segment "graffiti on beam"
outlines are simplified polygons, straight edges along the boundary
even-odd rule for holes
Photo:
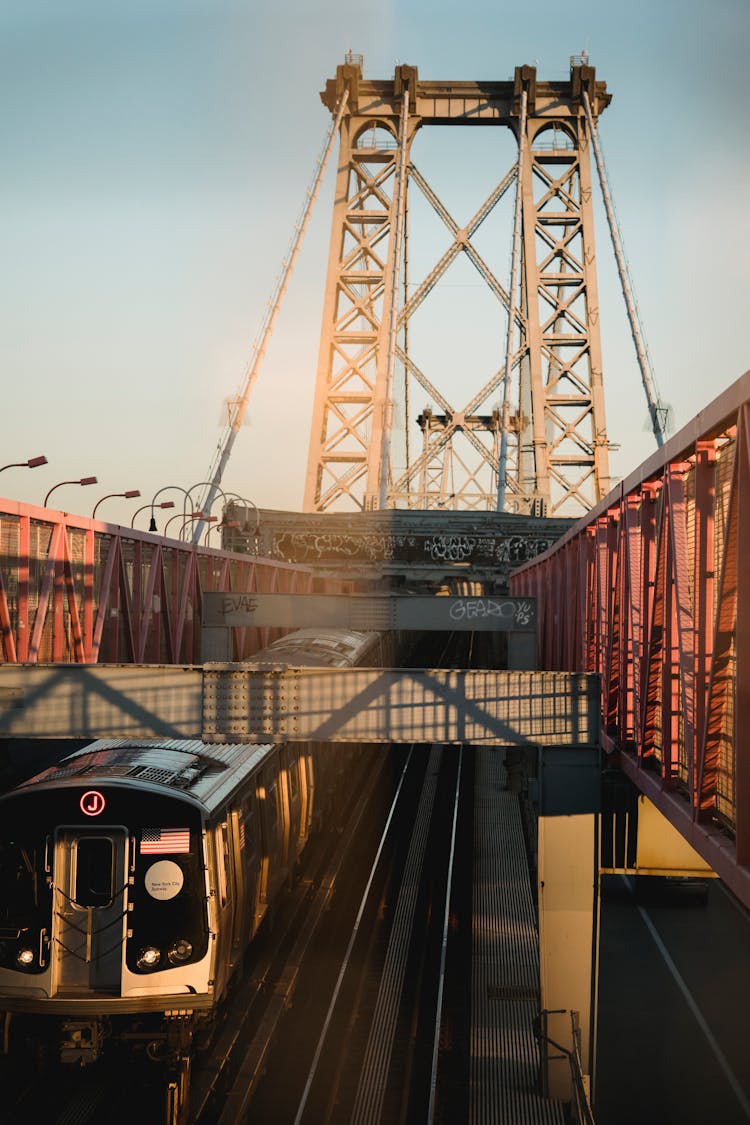
[[[374,562],[471,563],[481,565],[504,564],[519,565],[547,550],[556,537],[544,538],[519,535],[478,535],[446,534],[426,535],[377,533],[357,534],[342,534],[307,532],[283,532],[274,536],[273,554],[289,562],[326,562],[345,561]]]
[[[254,613],[258,605],[258,601],[256,597],[250,594],[232,593],[227,593],[222,595],[221,600],[221,614],[226,615],[234,613]]]
[[[450,617],[457,622],[465,620],[478,622],[487,619],[493,619],[499,624],[521,627],[532,624],[534,613],[534,603],[528,600],[479,598],[460,598],[453,601],[450,610]]]

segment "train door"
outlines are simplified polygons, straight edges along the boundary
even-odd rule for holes
[[[295,862],[299,856],[305,844],[307,837],[307,828],[303,818],[302,771],[302,757],[297,747],[288,745],[284,756],[287,784],[286,788],[289,820],[290,862]]]
[[[215,827],[213,835],[213,846],[215,854],[216,880],[217,938],[216,961],[217,968],[216,989],[219,996],[223,991],[232,961],[232,928],[231,921],[234,904],[234,892],[229,843],[229,823],[225,821]]]
[[[71,828],[59,828],[55,840],[53,919],[53,995],[72,995],[91,991],[114,995],[120,994],[124,941],[126,929],[129,839],[125,829],[109,828],[95,832]]]
[[[301,832],[306,839],[312,829],[314,808],[314,785],[313,756],[312,745],[308,744],[299,744],[299,759],[300,807],[300,818]]]
[[[284,859],[285,845],[279,793],[279,770],[278,763],[275,759],[265,766],[260,776],[257,792],[261,816],[263,840],[263,897],[266,903],[273,901],[285,875]]]
[[[255,790],[245,823],[246,829],[250,828],[250,840],[256,856],[255,863],[257,871],[254,900],[254,909],[253,932],[257,930],[266,912],[268,904],[268,884],[270,868],[269,836],[264,813],[265,788],[259,779]]]
[[[232,933],[232,961],[241,954],[247,939],[247,928],[245,920],[246,908],[246,872],[244,866],[244,829],[237,809],[230,809],[228,819],[231,869],[234,892],[234,903]]]
[[[281,865],[285,868],[294,860],[294,842],[292,838],[293,829],[292,800],[291,755],[288,747],[284,747],[279,754],[279,767],[277,791],[277,799],[279,812],[281,832]]]

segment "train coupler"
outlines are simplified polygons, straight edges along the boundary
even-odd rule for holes
[[[76,1021],[72,1020],[63,1022],[60,1046],[60,1062],[66,1064],[75,1064],[84,1066],[94,1062],[99,1058],[103,1048],[104,1040],[104,1029],[101,1021]]]
[[[174,1010],[165,1012],[166,1042],[167,1053],[173,1057],[179,1059],[190,1053],[192,1043],[194,1020],[193,1012],[189,1010]]]

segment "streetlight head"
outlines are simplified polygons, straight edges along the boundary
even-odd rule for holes
[[[171,509],[175,507],[174,501],[166,501],[162,502],[157,506],[163,509]]]
[[[132,498],[136,498],[141,496],[140,490],[134,489],[136,490],[128,490],[123,493],[123,497],[128,499]]]
[[[90,476],[88,477],[83,477],[78,481],[79,485],[85,486],[94,484],[98,483],[98,478],[95,476]]]
[[[155,532],[158,530],[155,518],[152,514],[150,519],[149,528],[149,532]]]
[[[33,468],[38,467],[44,465],[48,463],[46,456],[40,456],[30,458],[26,463],[29,468]]]

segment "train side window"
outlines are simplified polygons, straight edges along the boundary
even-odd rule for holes
[[[76,851],[75,890],[74,899],[77,905],[83,907],[101,907],[110,904],[114,894],[113,880],[114,866],[114,852],[112,841],[106,837],[84,837],[77,840]]]
[[[297,798],[299,791],[299,758],[293,758],[289,763],[288,768],[289,786],[290,796],[293,801]]]
[[[257,851],[257,841],[255,837],[255,829],[252,809],[253,805],[252,797],[247,797],[242,803],[240,817],[240,846],[242,850],[247,852],[252,855]]]
[[[266,813],[270,839],[275,841],[278,837],[279,812],[278,801],[278,779],[275,777],[267,787],[266,792]]]
[[[216,833],[217,853],[217,867],[220,904],[222,909],[226,907],[229,897],[229,861],[228,828],[226,821],[220,825]]]

